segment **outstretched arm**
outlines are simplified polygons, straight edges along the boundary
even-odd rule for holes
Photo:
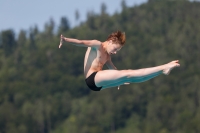
[[[60,49],[64,41],[67,42],[69,42],[73,44],[73,45],[85,47],[97,47],[102,44],[101,43],[101,42],[97,40],[79,40],[74,38],[70,38],[64,37],[62,34],[60,38],[60,43],[59,47]]]

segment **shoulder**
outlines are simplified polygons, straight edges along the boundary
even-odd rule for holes
[[[99,46],[103,43],[101,41],[97,40],[93,39],[95,40],[92,40],[92,43],[98,45]]]
[[[93,45],[93,47],[98,48],[102,45],[102,42],[98,40],[91,40],[91,42]]]

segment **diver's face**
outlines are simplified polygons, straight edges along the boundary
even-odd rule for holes
[[[114,43],[111,41],[108,42],[108,47],[107,51],[109,55],[115,54],[123,47],[121,45]]]

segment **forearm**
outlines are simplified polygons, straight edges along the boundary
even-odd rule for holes
[[[76,45],[77,44],[81,45],[82,41],[77,39],[71,38],[69,38],[63,37],[63,40],[67,42],[74,43]]]
[[[108,68],[109,69],[113,70],[117,70],[117,69],[112,62],[113,61],[108,61],[106,64],[106,65]]]
[[[100,46],[101,44],[101,42],[97,40],[81,40],[73,38],[68,38],[61,35],[61,40],[59,48],[61,47],[63,41],[71,43],[74,45],[78,46],[87,47],[96,47],[96,48]]]
[[[108,68],[112,70],[116,70],[118,69],[114,66]]]

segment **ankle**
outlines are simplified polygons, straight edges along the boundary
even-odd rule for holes
[[[166,65],[166,64],[162,65],[161,66],[161,71],[164,75],[166,68],[167,70]]]

